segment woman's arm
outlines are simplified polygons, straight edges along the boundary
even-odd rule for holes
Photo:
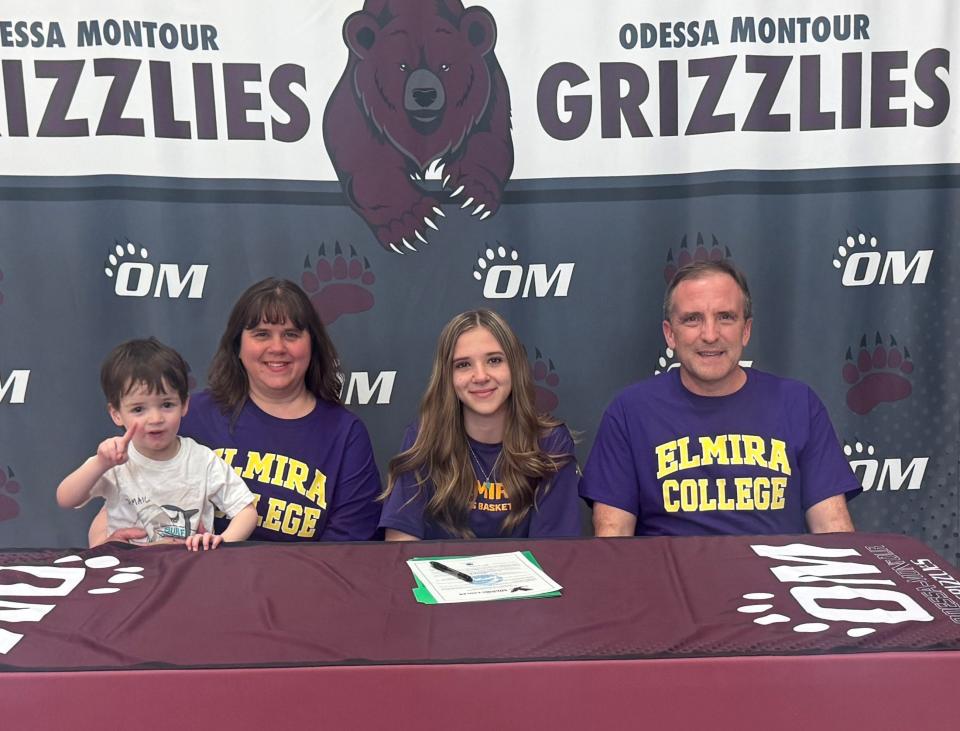
[[[88,531],[88,544],[92,548],[107,542],[117,541],[122,542],[129,542],[135,539],[141,539],[146,537],[146,531],[141,528],[133,527],[119,529],[108,535],[108,525],[105,505],[94,518]]]
[[[584,518],[582,511],[584,504],[578,494],[579,470],[574,451],[575,445],[567,428],[561,425],[554,430],[543,444],[544,451],[553,454],[570,456],[569,460],[561,466],[560,470],[550,478],[549,488],[544,492],[541,487],[537,493],[537,506],[531,509],[531,518],[529,532],[529,538],[552,537],[580,537]]]
[[[381,491],[381,483],[369,436],[362,422],[358,420],[351,425],[344,451],[341,470],[333,492],[333,500],[321,540],[346,541],[363,541],[375,539],[378,532],[377,522],[380,514],[380,506],[376,499]]]
[[[420,538],[398,530],[392,529],[386,529],[385,540],[389,542],[394,541],[419,541]]]

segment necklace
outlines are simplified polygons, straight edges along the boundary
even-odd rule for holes
[[[477,477],[483,476],[482,484],[485,487],[489,486],[493,477],[494,477],[496,468],[502,455],[502,449],[501,449],[489,471],[484,471],[482,463],[477,455],[468,441],[468,448],[473,459],[476,464],[475,475]],[[478,470],[480,474],[476,474]]]

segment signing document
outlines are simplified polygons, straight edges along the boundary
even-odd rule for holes
[[[418,602],[432,604],[559,596],[562,586],[546,575],[528,550],[506,553],[459,557],[414,558],[407,561],[418,585],[413,591]]]

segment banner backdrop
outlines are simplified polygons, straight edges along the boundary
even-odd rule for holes
[[[662,341],[660,304],[666,279],[690,258],[728,258],[745,271],[753,288],[755,322],[744,364],[808,382],[821,396],[866,492],[851,505],[858,528],[910,533],[956,562],[960,560],[958,252],[960,152],[955,101],[960,87],[951,59],[960,46],[960,10],[954,2],[849,2],[789,4],[790,16],[773,15],[769,2],[679,2],[656,8],[618,0],[597,8],[560,2],[492,0],[465,9],[457,0],[370,0],[260,4],[111,2],[69,3],[12,1],[0,22],[0,546],[82,545],[93,507],[72,513],[55,507],[54,487],[114,430],[96,378],[103,356],[121,340],[153,334],[185,354],[199,389],[231,304],[250,283],[273,274],[303,284],[343,357],[345,401],[368,424],[382,471],[415,414],[439,330],[453,314],[485,305],[504,313],[527,347],[541,405],[580,432],[579,458],[585,460],[603,409],[620,387],[678,365]]]

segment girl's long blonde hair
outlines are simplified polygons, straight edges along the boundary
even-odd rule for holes
[[[453,354],[460,335],[479,327],[486,328],[502,347],[510,370],[512,387],[506,403],[507,410],[498,473],[511,501],[511,509],[502,526],[505,536],[522,522],[549,488],[551,479],[565,463],[574,458],[571,454],[550,455],[541,450],[538,439],[563,423],[551,416],[536,412],[534,386],[524,349],[510,327],[500,315],[487,308],[460,313],[447,323],[440,335],[429,382],[420,404],[418,433],[413,446],[390,459],[384,499],[393,489],[400,475],[413,472],[420,491],[431,481],[435,489],[426,506],[426,517],[453,535],[468,538],[475,537],[469,526],[469,512],[477,494],[477,478],[472,465],[461,405],[453,387]]]

